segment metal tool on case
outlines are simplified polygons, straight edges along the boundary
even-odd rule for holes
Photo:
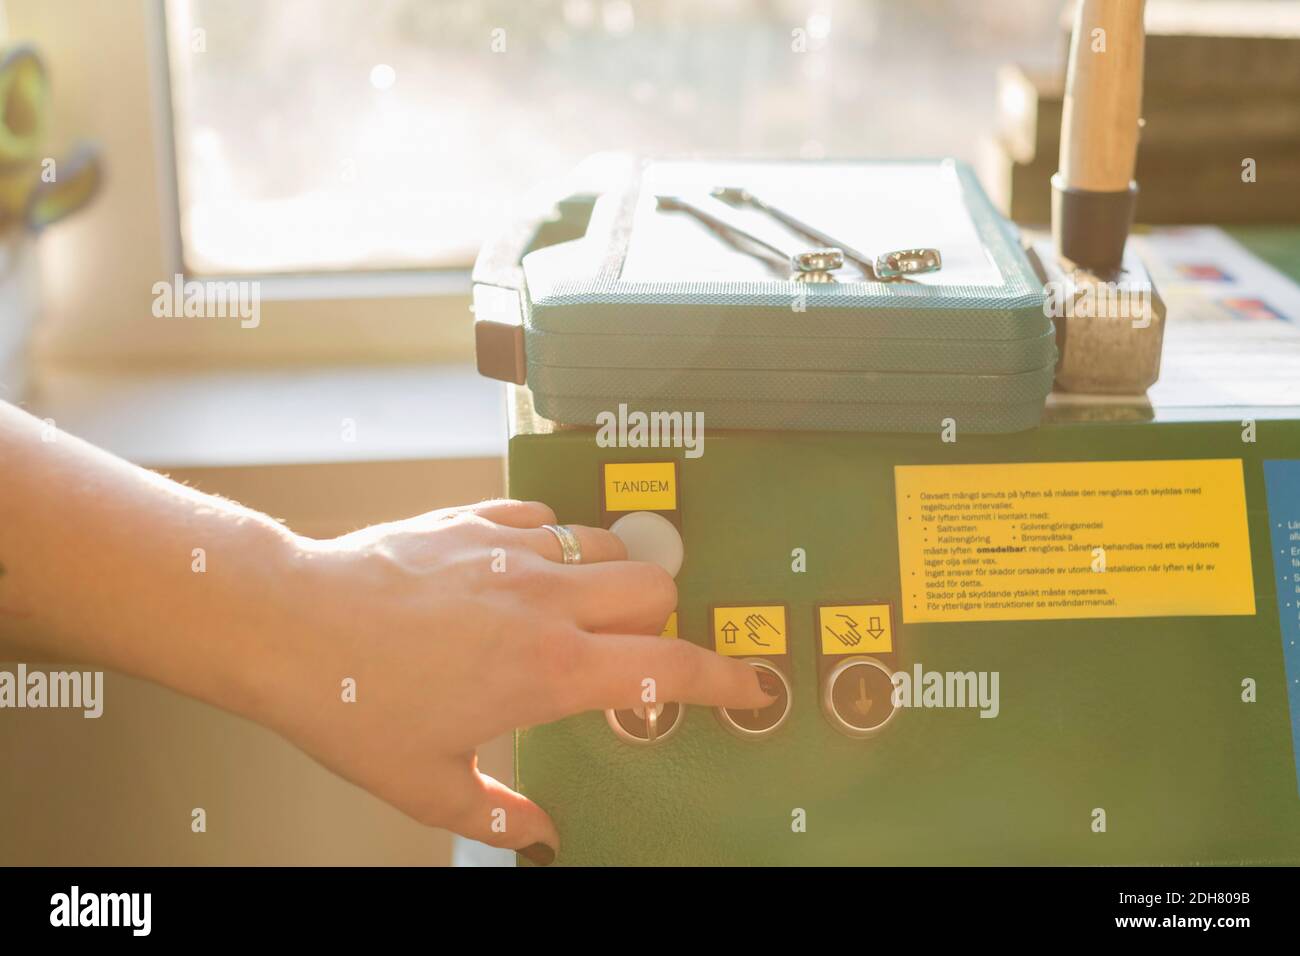
[[[845,254],[841,248],[826,244],[819,248],[791,254],[716,217],[704,210],[678,197],[661,195],[656,197],[659,210],[685,212],[699,221],[735,249],[758,259],[778,270],[789,270],[791,280],[809,283],[827,283],[837,281],[831,272],[844,266]]]
[[[996,433],[1027,429],[1040,422],[1058,356],[1052,320],[1044,314],[1042,282],[965,164],[943,160],[849,164],[700,162],[632,163],[616,191],[569,198],[533,223],[518,224],[484,248],[475,267],[475,332],[479,367],[488,376],[528,386],[538,414],[565,425],[592,425],[607,407],[654,408],[671,400],[706,415],[716,428],[909,432],[929,432],[935,421],[952,414],[971,432]],[[803,256],[804,281],[793,285],[785,253],[815,246],[753,210],[734,210],[708,194],[724,182],[764,184],[758,195],[798,197],[780,203],[830,232],[847,235],[875,207],[870,233],[887,237],[922,206],[931,213],[913,224],[943,236],[944,270],[908,283],[866,281],[855,265],[832,273],[838,281],[811,286],[838,262]],[[820,290],[815,304],[779,290]],[[645,719],[623,714],[623,722],[643,737]],[[810,183],[819,187],[817,198],[800,191]],[[705,215],[677,212],[685,204]]]
[[[873,259],[762,200],[742,187],[715,187],[710,191],[713,197],[734,207],[748,207],[764,213],[794,233],[825,246],[841,249],[845,258],[857,265],[867,279],[873,281],[910,281],[909,276],[937,271],[943,266],[939,249],[925,248],[897,250],[881,254]]]

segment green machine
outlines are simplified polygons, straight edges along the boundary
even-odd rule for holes
[[[528,265],[601,254],[599,202],[578,196],[484,251],[474,277],[481,369],[510,382],[509,494],[549,502],[561,521],[610,527],[628,519],[652,554],[680,554],[679,603],[664,638],[690,641],[768,669],[784,692],[770,709],[739,713],[661,702],[625,712],[584,714],[517,734],[516,786],[552,814],[563,836],[559,865],[1243,864],[1300,862],[1300,649],[1300,291],[1217,229],[1135,237],[1168,305],[1159,381],[1143,396],[1053,392],[1026,423],[1021,393],[1008,405],[1009,427],[948,397],[898,427],[826,428],[807,392],[787,426],[726,427],[747,403],[701,399],[719,337],[748,334],[731,319],[692,314],[701,331],[683,353],[665,353],[650,311],[638,314],[649,342],[680,369],[647,392],[628,374],[623,391],[588,389],[579,370],[651,366],[650,353],[626,360],[637,331],[620,325],[635,306],[607,255],[589,292],[547,282],[546,302]],[[1079,315],[1056,319],[1057,366],[1087,369],[1097,330]],[[567,371],[544,308],[558,303],[588,322]],[[764,351],[757,333],[743,363],[754,373],[788,374],[785,347]],[[1297,241],[1247,236],[1261,251],[1297,276]],[[539,414],[535,381],[550,389],[568,373],[576,387],[546,396],[552,417]],[[672,430],[703,410],[703,435]],[[902,296],[933,295],[922,274]],[[1041,331],[1029,327],[1015,348],[1021,356]],[[601,349],[599,316],[618,332]],[[907,346],[889,342],[884,350],[909,362]],[[1165,317],[1149,303],[1140,324]],[[787,314],[795,326],[824,314]],[[728,247],[737,263],[755,257]],[[851,355],[838,368],[861,370]]]

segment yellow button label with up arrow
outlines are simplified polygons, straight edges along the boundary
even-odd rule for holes
[[[781,605],[765,606],[742,606],[714,607],[713,612],[713,631],[717,653],[730,656],[784,655],[787,651],[787,637],[786,608]]]

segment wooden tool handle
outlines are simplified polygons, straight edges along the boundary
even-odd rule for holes
[[[1080,0],[1076,13],[1070,45],[1063,110],[1059,172],[1065,188],[1105,192],[1127,190],[1134,174],[1142,96],[1145,0]]]

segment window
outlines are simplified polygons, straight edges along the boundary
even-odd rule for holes
[[[995,67],[1008,59],[1039,65],[1059,60],[1064,41],[1058,2],[939,0],[656,0],[275,0],[166,0],[183,252],[188,269],[201,274],[455,268],[468,266],[481,239],[508,222],[589,153],[614,149],[657,155],[836,156],[974,155],[979,137],[993,125]]]

